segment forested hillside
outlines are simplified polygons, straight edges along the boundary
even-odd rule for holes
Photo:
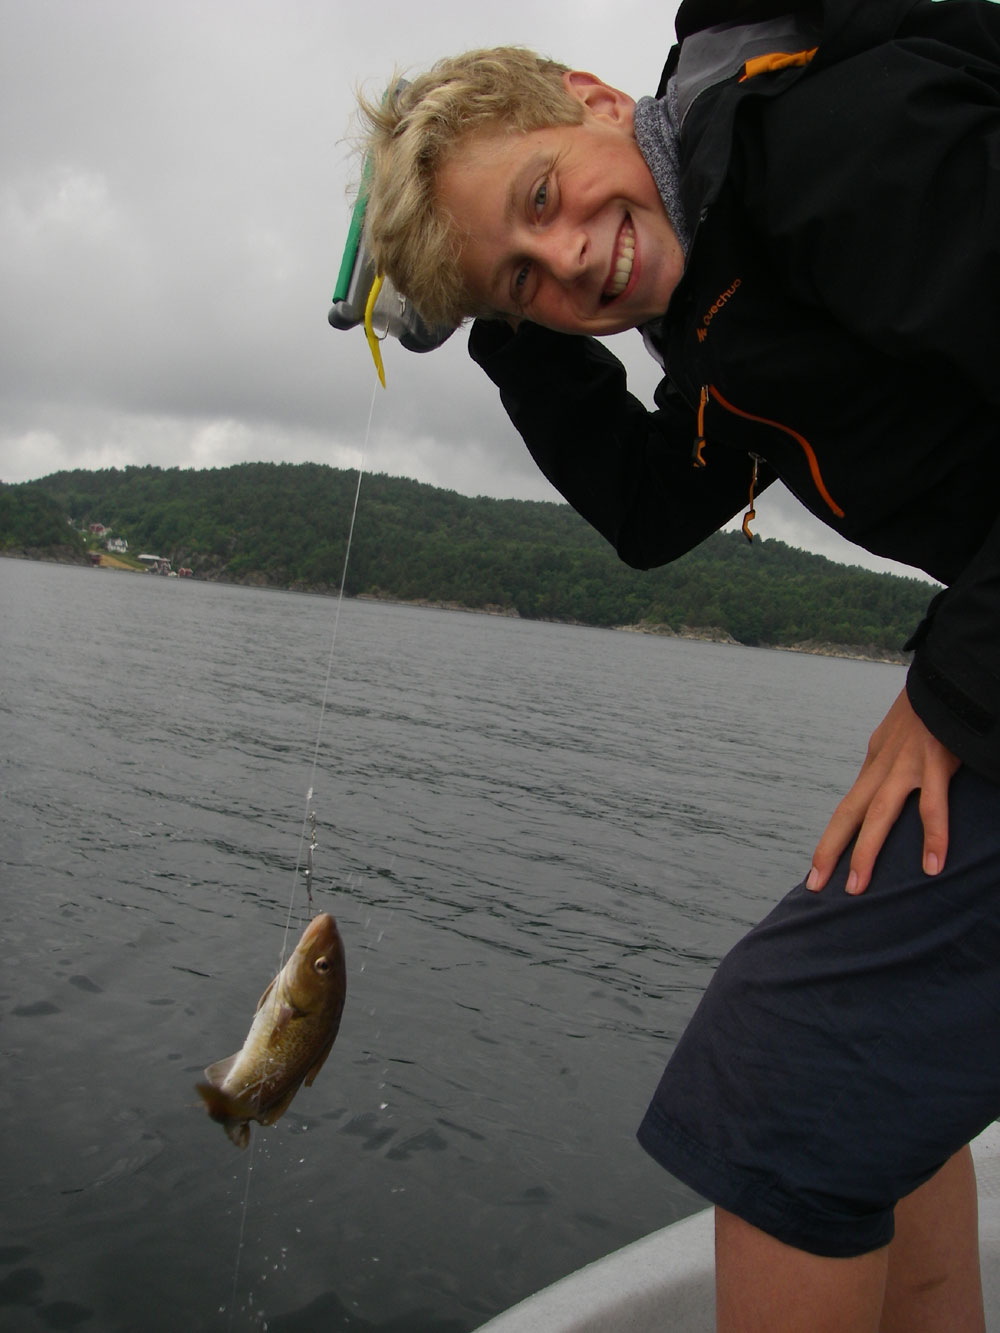
[[[37,485],[8,486],[0,484],[0,552],[6,550],[58,552],[83,561],[85,557],[83,538],[68,524],[66,511],[62,503]]]
[[[372,474],[363,479],[345,592],[502,610],[518,615],[607,626],[643,624],[718,630],[745,644],[793,645],[807,640],[897,652],[920,619],[932,591],[925,582],[849,568],[766,539],[749,546],[739,534],[718,534],[675,564],[643,573],[626,567],[604,541],[567,506],[554,503],[474,498],[404,479]],[[340,585],[357,474],[324,466],[259,463],[202,471],[148,467],[56,473],[28,486],[6,486],[0,494],[9,501],[28,490],[51,497],[57,512],[83,525],[98,521],[129,540],[130,551],[159,554],[205,578],[329,592]],[[0,544],[13,545],[0,521]]]

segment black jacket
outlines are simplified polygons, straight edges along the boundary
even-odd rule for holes
[[[627,392],[623,367],[601,343],[523,324],[515,337],[503,326],[478,322],[470,337],[470,351],[500,388],[504,405],[541,468],[566,498],[638,568],[676,559],[747,506],[754,456],[759,460],[759,490],[777,475],[817,516],[860,546],[922,569],[948,585],[916,632],[907,689],[915,709],[938,739],[972,767],[1000,782],[1000,5],[983,0],[833,0],[797,16],[806,53],[784,68],[705,75],[722,44],[746,41],[743,25],[781,6],[686,0],[676,20],[682,44],[671,52],[661,85],[675,72],[682,86],[682,182],[687,218],[696,226],[686,268],[663,319],[643,332],[667,370],[651,413]],[[731,33],[705,37],[703,27],[735,15]],[[692,451],[698,437],[704,465],[693,467]]]

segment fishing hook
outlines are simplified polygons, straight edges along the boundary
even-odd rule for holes
[[[311,834],[306,856],[306,867],[304,871],[304,878],[308,902],[311,908],[313,903],[312,892],[312,883],[314,872],[314,865],[313,854],[316,847],[316,816],[314,811],[309,811],[310,830]]]

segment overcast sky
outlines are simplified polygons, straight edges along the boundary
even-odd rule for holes
[[[328,0],[0,0],[0,302],[4,330],[0,375],[0,481],[23,482],[62,469],[146,464],[201,468],[261,459],[357,466],[372,411],[365,467],[477,495],[556,499],[506,419],[492,386],[468,358],[462,332],[434,354],[415,356],[390,341],[384,348],[388,385],[372,405],[374,371],[362,332],[334,332],[325,321],[349,220],[348,190],[358,171],[349,140],[355,86],[380,94],[393,67],[420,69],[441,55],[481,45],[523,44],[590,71],[636,96],[653,91],[672,40],[675,5],[633,0],[506,0],[503,5],[395,0],[353,6]],[[838,540],[785,492],[773,487],[758,503],[758,532],[849,561],[891,567]],[[634,332],[613,339],[637,395],[649,402],[656,372]]]

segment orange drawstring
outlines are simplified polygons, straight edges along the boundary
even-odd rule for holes
[[[708,393],[727,411],[737,416],[778,430],[788,435],[797,442],[805,454],[813,481],[817,490],[831,511],[838,517],[844,517],[844,511],[831,496],[823,480],[815,453],[808,440],[797,431],[776,421],[740,409],[728,402],[713,385],[702,387],[702,405],[699,409],[699,422],[703,421],[704,403]]]
[[[749,494],[749,507],[743,517],[742,528],[743,536],[752,544],[755,534],[750,530],[749,523],[757,517],[754,505],[755,493],[759,472],[759,460],[757,455],[751,455],[753,464]]]
[[[694,467],[701,468],[706,466],[703,452],[706,441],[704,431],[704,415],[708,397],[708,389],[703,385],[700,392],[699,404],[697,416],[697,432],[692,454],[692,463]]]

